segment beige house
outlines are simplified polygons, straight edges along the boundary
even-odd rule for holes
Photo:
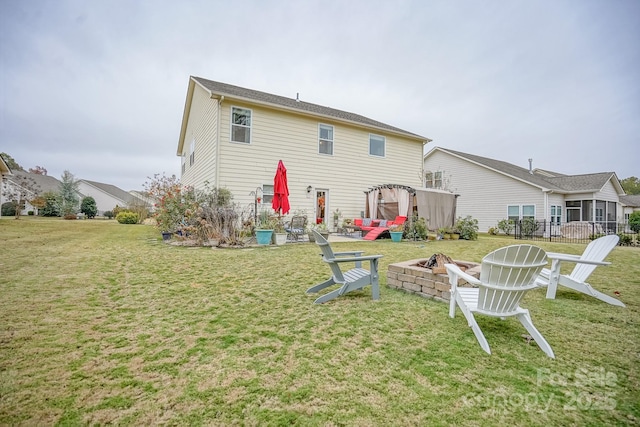
[[[485,232],[503,219],[518,219],[531,218],[551,224],[544,233],[559,234],[564,223],[578,221],[601,224],[603,229],[615,231],[616,223],[624,222],[624,212],[621,198],[625,193],[615,173],[607,172],[579,175],[569,175],[533,168],[530,161],[528,168],[489,158],[438,147],[434,147],[424,156],[425,186],[429,188],[440,188],[459,194],[457,202],[457,216],[470,215],[479,221],[479,231]]]
[[[358,217],[365,208],[365,190],[387,182],[411,186],[421,186],[423,147],[430,139],[359,115],[294,99],[191,76],[188,87],[177,151],[182,163],[181,183],[201,189],[208,183],[211,187],[226,188],[233,194],[234,201],[242,207],[251,208],[259,198],[258,210],[269,210],[273,192],[273,180],[279,159],[283,161],[287,171],[291,213],[304,210],[309,218],[330,219],[334,211],[339,210],[343,218]]]

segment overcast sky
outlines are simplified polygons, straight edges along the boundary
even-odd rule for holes
[[[433,0],[201,1],[0,0],[0,150],[8,153],[26,169],[40,165],[58,179],[66,169],[79,178],[112,184],[126,190],[141,189],[148,177],[156,173],[179,174],[180,160],[176,153],[189,76],[193,75],[294,98],[360,114],[433,139],[427,147],[438,146],[510,162],[528,168],[528,158],[533,158],[533,166],[568,174],[615,171],[620,179],[640,174],[640,0]]]

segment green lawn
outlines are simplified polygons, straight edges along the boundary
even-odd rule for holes
[[[381,254],[381,300],[373,303],[369,287],[323,305],[313,305],[314,296],[304,294],[307,287],[326,279],[330,273],[314,243],[240,249],[187,248],[162,244],[159,232],[149,226],[123,225],[107,220],[70,221],[26,218],[0,220],[0,425],[107,424],[132,425],[448,425],[637,425],[640,421],[640,248],[617,247],[607,258],[613,265],[596,269],[590,283],[607,294],[619,291],[626,308],[613,307],[587,296],[560,288],[556,300],[545,300],[545,290],[530,291],[522,305],[531,310],[533,320],[558,357],[550,360],[534,343],[529,344],[520,336],[526,332],[515,319],[477,317],[494,354],[484,354],[461,314],[448,318],[448,305],[386,288],[387,264],[442,252],[456,259],[478,261],[490,250],[518,242],[508,238],[481,235],[479,241],[400,242],[385,241],[333,243],[335,251],[357,249]],[[585,244],[537,243],[548,251],[581,253]]]

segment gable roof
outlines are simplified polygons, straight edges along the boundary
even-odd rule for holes
[[[14,171],[13,174],[16,178],[23,177],[27,177],[33,180],[38,188],[38,192],[42,193],[49,192],[57,192],[60,190],[60,186],[61,182],[56,178],[51,176],[31,173],[23,171]],[[11,176],[8,176],[9,180],[15,183],[19,183],[19,180],[13,180]]]
[[[620,196],[620,199],[621,203],[629,207],[640,207],[640,194],[636,194],[638,195],[626,195]]]
[[[613,180],[614,185],[619,195],[624,194],[624,191],[621,186],[615,172],[603,172],[590,174],[576,175],[565,175],[541,169],[530,170],[507,162],[502,161],[439,147],[434,147],[430,152],[425,155],[426,158],[436,151],[441,151],[491,170],[537,187],[542,189],[560,193],[573,193],[596,192],[601,191],[608,181]]]
[[[183,117],[183,121],[178,150],[178,155],[181,155],[190,101],[192,94],[192,84],[197,84],[209,92],[211,97],[238,100],[304,115],[311,115],[317,117],[322,117],[362,127],[380,130],[424,142],[430,142],[431,139],[416,134],[357,114],[281,96],[210,80],[199,77],[191,76],[188,94]]]
[[[88,180],[84,179],[78,180],[84,182],[108,194],[113,197],[122,201],[126,204],[133,202],[148,204],[147,202],[140,198],[135,195],[125,191],[113,185]]]

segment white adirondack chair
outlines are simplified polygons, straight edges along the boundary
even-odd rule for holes
[[[625,307],[625,304],[618,300],[595,289],[586,281],[597,266],[606,265],[611,264],[602,260],[615,248],[619,240],[618,235],[607,235],[594,240],[588,245],[582,255],[574,255],[558,253],[546,253],[552,262],[551,269],[543,269],[537,281],[538,286],[547,286],[547,292],[546,297],[549,299],[555,299],[558,284],[591,296],[613,305]],[[569,275],[564,275],[560,274],[561,261],[577,263],[573,270]]]
[[[315,304],[320,304],[343,295],[348,292],[359,289],[371,284],[372,290],[372,298],[377,301],[380,297],[379,288],[379,278],[377,269],[378,261],[384,255],[378,255],[362,256],[363,251],[338,252],[334,253],[326,239],[319,233],[313,229],[316,243],[321,248],[324,262],[328,263],[332,272],[332,277],[325,281],[308,289],[306,293],[314,293],[336,284],[342,285],[339,288],[325,294],[315,300]],[[346,262],[351,263],[355,263],[355,267],[343,272],[339,265]],[[362,269],[362,261],[369,261],[370,265],[370,270]]]
[[[555,358],[553,351],[548,343],[533,324],[528,310],[519,306],[520,301],[528,291],[537,287],[535,282],[540,272],[547,262],[546,252],[537,246],[527,245],[514,245],[495,250],[484,257],[481,264],[481,271],[479,280],[465,273],[456,264],[445,264],[451,286],[450,317],[454,318],[456,305],[460,308],[473,331],[482,349],[491,354],[490,348],[486,339],[474,317],[474,313],[503,318],[513,316],[519,320],[539,346],[549,357]],[[458,287],[458,283],[459,279],[463,279],[471,284],[479,286],[475,288]]]

